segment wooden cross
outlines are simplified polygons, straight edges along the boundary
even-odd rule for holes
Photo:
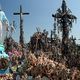
[[[71,29],[73,21],[77,19],[76,16],[72,15],[70,10],[67,8],[65,0],[63,0],[62,3],[62,4],[61,8],[58,9],[56,14],[53,14],[52,17],[54,17],[54,18],[57,23],[58,27],[60,27],[62,32],[62,50],[63,48],[62,53],[65,54],[69,53],[68,49],[65,48],[69,48],[68,47],[67,43],[68,45],[69,32],[70,30],[68,29]]]
[[[22,16],[25,15],[29,15],[29,13],[23,13],[21,4],[20,6],[20,12],[18,13],[13,13],[13,15],[19,15],[20,17],[20,40],[19,41],[22,47],[23,47],[24,43],[24,39],[23,34],[24,34],[23,27],[23,21]]]

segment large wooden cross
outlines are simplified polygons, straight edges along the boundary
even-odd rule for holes
[[[19,41],[22,47],[24,46],[24,40],[23,33],[24,35],[23,26],[23,20],[22,16],[25,15],[29,15],[29,13],[23,13],[21,4],[20,7],[20,12],[18,13],[12,13],[15,15],[19,15],[20,17],[20,37]]]
[[[68,52],[68,44],[69,32],[72,26],[73,21],[77,19],[76,16],[72,15],[70,9],[67,8],[65,0],[63,0],[62,3],[62,4],[61,8],[58,9],[56,14],[54,15],[53,13],[52,17],[54,17],[54,18],[57,23],[58,27],[60,27],[62,32],[62,52],[63,54],[67,54]]]

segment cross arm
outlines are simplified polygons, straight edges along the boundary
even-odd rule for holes
[[[63,16],[58,13],[57,14],[53,15],[55,14],[52,14],[52,17],[59,18],[61,18]]]
[[[77,19],[74,15],[70,15],[70,14],[66,16],[70,19]]]
[[[31,13],[23,13],[23,15],[29,15]]]
[[[20,13],[13,13],[13,15],[20,15]]]

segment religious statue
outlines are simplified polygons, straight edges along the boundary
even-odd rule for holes
[[[0,44],[3,44],[3,38],[5,37],[3,33],[3,25],[5,28],[4,29],[8,30],[9,22],[5,14],[1,9],[0,7]]]
[[[9,23],[7,18],[4,12],[2,11],[0,7],[0,74],[4,74],[6,70],[7,72],[9,61],[8,61],[9,57],[8,54],[7,55],[5,51],[4,45],[3,46],[4,38],[6,33],[5,34],[6,30],[8,30]],[[5,30],[5,29],[7,29]]]

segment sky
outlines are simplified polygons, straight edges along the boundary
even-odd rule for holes
[[[49,35],[50,34],[50,30],[54,29],[53,28],[54,18],[53,20],[52,14],[55,14],[57,9],[61,7],[62,1],[63,0],[0,0],[0,4],[2,8],[2,9],[5,13],[9,21],[9,23],[13,23],[12,22],[14,19],[16,23],[16,29],[14,33],[13,32],[13,37],[18,43],[19,39],[19,16],[13,15],[14,12],[19,12],[19,8],[21,4],[22,5],[23,11],[24,12],[29,12],[30,14],[31,15],[27,15],[23,16],[24,24],[23,22],[24,28],[24,38],[25,42],[29,42],[30,38],[33,34],[35,31],[36,33],[36,27],[40,27],[41,32],[43,29],[47,29],[45,30],[49,31]],[[68,8],[70,8],[74,16],[75,15],[77,18],[77,22],[73,24],[73,27],[70,33],[70,35],[72,35],[78,39],[79,39],[80,39],[80,0],[66,0],[66,1]],[[77,39],[77,43],[79,43],[80,45],[80,41],[78,40]]]

